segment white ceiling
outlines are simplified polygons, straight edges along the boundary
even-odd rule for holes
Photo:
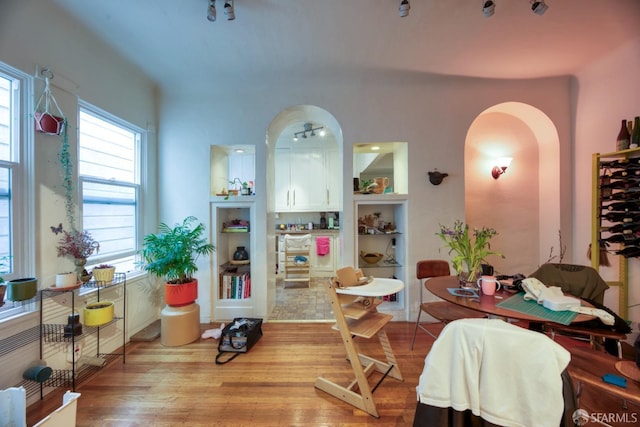
[[[223,13],[223,0],[217,0],[218,19],[214,23],[206,20],[207,0],[54,0],[125,56],[137,64],[162,86],[169,85],[174,88],[195,89],[225,83],[226,79],[251,81],[263,77],[276,76],[294,79],[309,75],[333,76],[337,73],[352,73],[356,76],[369,72],[402,70],[410,72],[500,78],[526,78],[574,74],[586,65],[640,35],[640,0],[547,0],[549,8],[544,16],[533,15],[528,0],[496,0],[496,14],[486,19],[481,12],[483,0],[412,0],[410,15],[404,19],[398,16],[399,0],[235,0],[236,21],[227,21]]]

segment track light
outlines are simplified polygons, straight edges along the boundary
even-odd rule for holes
[[[544,0],[540,1],[531,0],[530,2],[532,11],[537,15],[541,16],[547,11],[548,7]]]
[[[407,0],[402,0],[399,7],[399,13],[400,17],[405,17],[409,15],[410,7],[409,1]]]
[[[307,132],[310,137],[314,137],[318,135],[318,134],[322,137],[326,136],[325,135],[324,127],[320,126],[314,128],[312,123],[306,122],[303,126],[304,130],[299,132],[295,132],[293,140],[297,142],[299,137],[304,139],[308,138]],[[317,130],[320,133],[316,133]]]
[[[224,13],[227,17],[227,20],[235,20],[235,14],[234,1],[232,0],[226,0],[224,6]]]
[[[483,8],[482,10],[485,17],[490,17],[494,15],[495,11],[495,2],[491,0],[488,0],[484,2]]]
[[[217,19],[216,18],[215,0],[209,0],[209,4],[207,10],[207,19],[212,22],[213,22]]]

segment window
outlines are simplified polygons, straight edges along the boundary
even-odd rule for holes
[[[32,206],[33,198],[33,121],[26,119],[31,117],[33,90],[32,78],[24,73],[0,62],[0,277],[7,280],[34,275],[34,218]],[[31,300],[23,302],[6,301],[0,309],[0,320],[14,315],[35,309],[35,303]]]
[[[135,269],[135,256],[140,241],[139,230],[141,182],[141,154],[144,132],[136,127],[86,104],[81,103],[79,118],[79,148],[78,152],[80,187],[82,203],[82,229],[89,232],[100,245],[100,250],[89,258],[89,264],[108,263],[115,266],[118,271],[129,272]]]

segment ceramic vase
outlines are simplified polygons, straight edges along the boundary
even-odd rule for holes
[[[242,261],[247,260],[249,259],[249,255],[244,246],[238,246],[235,251],[233,255],[233,260],[238,261]]]

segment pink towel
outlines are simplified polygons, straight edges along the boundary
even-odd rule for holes
[[[321,236],[322,237],[316,237],[316,245],[317,255],[320,256],[324,256],[328,254],[329,254],[330,248],[330,238]]]

